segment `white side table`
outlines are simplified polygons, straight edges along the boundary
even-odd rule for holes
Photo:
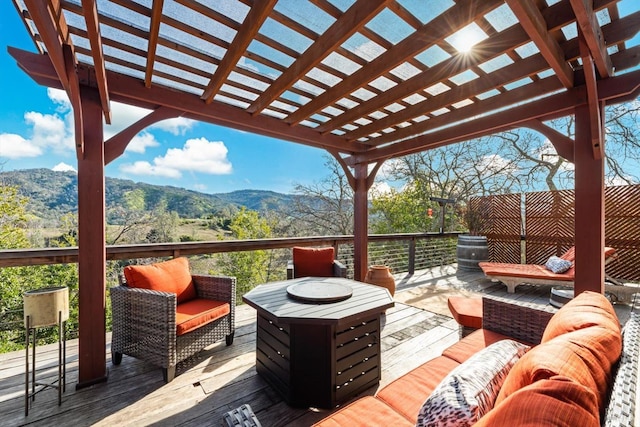
[[[58,390],[58,405],[61,405],[62,393],[65,389],[66,363],[66,332],[65,323],[69,317],[69,295],[67,287],[50,287],[28,291],[23,294],[24,319],[26,331],[25,338],[26,362],[25,389],[25,416],[28,416],[29,402],[34,400],[36,394],[47,388],[54,388]],[[37,338],[36,330],[40,327],[53,326],[58,325],[58,379],[50,383],[36,382],[36,346]],[[30,337],[33,341],[31,372],[31,391],[29,391],[30,374],[29,357]]]

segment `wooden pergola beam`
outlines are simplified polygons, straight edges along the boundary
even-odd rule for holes
[[[82,100],[79,81],[76,69],[76,65],[71,46],[64,44],[63,47],[63,56],[65,60],[65,65],[67,74],[69,77],[69,99],[73,107],[74,127],[74,133],[76,148],[76,155],[78,160],[84,159],[84,128],[82,108]]]
[[[62,46],[63,41],[58,32],[58,28],[62,28],[66,29],[66,24],[58,0],[53,0],[52,2],[37,0],[25,0],[25,4],[29,11],[32,20],[38,30],[38,33],[42,42],[46,46],[47,53],[64,90],[69,94],[69,82]],[[50,3],[55,10],[48,8]]]
[[[605,111],[598,98],[598,88],[596,72],[594,61],[591,56],[588,45],[581,31],[579,29],[579,40],[587,93],[587,104],[589,116],[589,122],[590,130],[589,134],[591,139],[590,141],[593,152],[594,159],[602,159],[604,156],[604,127],[603,122],[604,118],[600,111]]]
[[[467,25],[478,17],[501,5],[502,0],[484,0],[480,2],[475,0],[460,0],[456,6],[443,13],[408,37],[404,39],[373,60],[366,66],[360,69],[338,83],[330,89],[319,95],[290,115],[284,120],[288,123],[296,124],[335,101],[356,90],[423,51],[429,48],[452,32]],[[460,14],[457,7],[467,9],[468,13]]]
[[[254,3],[239,29],[221,61],[212,76],[201,98],[207,103],[211,103],[213,99],[235,67],[238,61],[245,52],[248,47],[271,12],[277,1],[278,0],[263,0]]]
[[[474,46],[474,54],[460,53],[410,78],[367,101],[361,103],[358,107],[347,111],[317,127],[318,132],[326,132],[338,128],[359,118],[366,114],[373,112],[397,101],[420,91],[446,79],[451,75],[475,66],[500,55],[509,50],[516,44],[520,42],[524,43],[528,40],[527,35],[522,28],[515,26],[490,39],[480,42]],[[401,120],[395,123],[403,122]]]
[[[350,165],[365,162],[369,163],[383,159],[397,157],[492,134],[518,127],[531,120],[571,114],[575,108],[587,103],[586,87],[581,86],[537,101],[525,104],[497,114],[484,117],[441,130],[407,139],[396,144],[370,150],[366,153],[356,154],[344,160]],[[604,80],[599,84],[597,97],[602,101],[611,100],[614,104],[617,99],[626,99],[629,94],[636,93],[640,88],[640,69],[626,74]]]
[[[547,29],[547,26],[543,16],[533,0],[505,0],[523,27],[549,64],[565,88],[572,88],[574,78],[572,69],[565,59],[565,55],[559,44],[553,36]]]
[[[137,79],[107,71],[107,77],[111,83],[110,88],[112,100],[149,109],[154,109],[163,106],[182,111],[184,117],[263,135],[286,140],[324,149],[335,149],[340,152],[350,154],[366,150],[368,146],[358,143],[351,143],[335,135],[322,135],[310,128],[303,126],[293,128],[280,120],[264,115],[252,116],[239,109],[225,103],[214,101],[209,105],[204,104],[197,95],[177,92],[157,85],[147,89]],[[54,87],[60,87],[60,83],[48,57],[13,48],[8,51],[17,61],[23,70],[39,83]],[[87,76],[93,75],[92,67],[80,66],[82,73]],[[90,86],[94,80],[88,77],[83,83]]]
[[[578,28],[582,33],[588,49],[598,71],[600,78],[606,78],[614,75],[611,59],[608,53],[603,34],[594,11],[592,0],[570,0],[574,12],[576,17]]]
[[[554,147],[559,155],[568,161],[572,163],[574,162],[574,149],[575,141],[567,136],[561,133],[549,126],[545,124],[540,119],[535,119],[521,124],[525,126],[537,131],[547,137]]]
[[[155,58],[159,37],[159,31],[162,18],[162,13],[164,0],[153,0],[148,40],[145,74],[145,85],[147,88],[151,87]]]
[[[247,111],[252,114],[256,114],[263,110],[289,87],[325,58],[327,54],[335,49],[367,23],[385,7],[391,0],[358,0],[340,17],[284,72],[271,84],[267,90],[250,105]]]
[[[482,79],[475,79],[459,86],[454,86],[450,90],[428,98],[398,112],[355,129],[345,135],[351,140],[356,140],[370,135],[385,128],[413,119],[424,114],[450,105],[462,100],[470,98],[477,94],[482,93],[543,70],[548,66],[544,58],[538,54],[525,59],[516,64],[512,64],[487,75]],[[366,142],[372,145],[379,145],[385,142],[379,138],[374,138]],[[484,101],[477,101],[476,104],[484,104]]]
[[[96,84],[100,95],[101,105],[106,124],[111,124],[111,114],[109,96],[109,91],[106,76],[106,70],[99,25],[97,6],[95,0],[82,0],[82,6],[87,29],[87,33],[91,48],[91,53],[95,70]]]

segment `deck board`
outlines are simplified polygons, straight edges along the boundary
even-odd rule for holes
[[[289,407],[272,388],[256,374],[255,363],[256,311],[246,304],[237,307],[235,340],[231,347],[221,343],[211,346],[178,366],[176,379],[164,385],[160,369],[125,355],[119,367],[111,364],[109,334],[106,349],[109,377],[107,382],[75,391],[77,380],[77,340],[67,341],[67,387],[61,407],[57,405],[57,391],[48,390],[37,395],[28,417],[24,417],[24,351],[0,354],[0,426],[42,425],[105,426],[121,425],[188,426],[221,426],[224,413],[248,402],[264,426],[309,426],[332,411]],[[443,312],[442,297],[462,292],[503,296],[547,305],[550,287],[538,286],[519,286],[515,294],[507,294],[505,286],[489,282],[477,273],[456,274],[455,268],[439,268],[417,272],[412,276],[396,276],[399,286],[395,305],[383,315],[381,338],[382,375],[380,387],[436,356],[444,349],[458,340],[458,324]],[[38,375],[57,376],[57,344],[38,347],[37,357]],[[623,322],[631,306],[617,304],[616,308]],[[377,388],[373,387],[360,394],[374,394]],[[397,302],[411,300],[410,304]]]

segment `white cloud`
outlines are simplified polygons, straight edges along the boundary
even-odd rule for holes
[[[166,155],[157,157],[153,160],[153,164],[145,161],[136,162],[132,164],[123,165],[120,169],[124,172],[140,175],[149,175],[173,177],[178,178],[182,176],[181,171],[187,171],[198,172],[216,175],[230,174],[232,171],[232,164],[227,158],[228,150],[222,141],[208,141],[206,138],[188,139],[183,148],[174,148],[167,150]]]
[[[111,124],[104,123],[104,139],[107,140],[132,124],[149,114],[151,110],[117,102],[111,102]],[[149,128],[155,128],[177,135],[182,135],[193,127],[196,121],[178,116],[177,118],[169,119],[154,124]],[[48,89],[48,95],[51,101],[59,105],[58,111],[65,113],[70,120],[72,118],[71,105],[68,99],[66,92],[58,89]]]
[[[63,162],[61,162],[52,168],[53,171],[59,172],[63,172],[70,171],[77,172],[77,171],[74,167]]]
[[[167,177],[172,178],[181,178],[181,173],[177,170],[168,168],[164,168],[153,165],[146,161],[138,161],[131,164],[125,164],[120,167],[120,170],[126,173],[136,175],[159,176]]]
[[[50,148],[60,152],[66,152],[70,150],[74,150],[75,145],[74,140],[73,133],[68,123],[64,118],[57,115],[44,114],[36,112],[27,112],[24,117],[26,123],[32,126],[32,133],[31,142],[35,145],[44,149]]]
[[[42,155],[42,150],[30,141],[25,139],[21,135],[4,133],[0,135],[0,158],[5,157],[5,158],[14,159],[26,157],[36,157]]]
[[[371,187],[368,194],[370,199],[378,197],[385,196],[392,194],[393,190],[391,186],[386,182],[381,182],[375,181]]]
[[[156,128],[173,134],[174,135],[184,135],[186,131],[190,130],[197,121],[182,117],[178,117],[161,121],[151,126],[152,128]]]
[[[48,88],[47,91],[47,95],[51,101],[58,105],[59,105],[59,110],[63,111],[67,111],[71,109],[71,104],[65,91],[60,89]]]
[[[207,186],[203,184],[194,184],[193,188],[198,191],[203,192],[207,189]]]
[[[145,153],[147,147],[156,147],[160,145],[153,135],[149,133],[145,132],[141,132],[133,138],[125,150],[129,152],[140,153]]]
[[[501,172],[506,174],[517,171],[516,165],[511,163],[511,162],[497,154],[490,154],[492,155],[487,155],[480,158],[477,166],[478,170],[482,170],[489,171],[492,173],[496,173]]]

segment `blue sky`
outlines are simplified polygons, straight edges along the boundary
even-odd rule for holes
[[[106,176],[163,185],[171,185],[211,193],[227,192],[242,189],[259,189],[290,193],[296,184],[308,185],[326,177],[326,151],[186,119],[175,119],[160,123],[142,132],[130,144],[125,154],[106,166]],[[77,167],[73,141],[71,108],[64,93],[36,85],[17,65],[7,52],[7,45],[33,52],[36,50],[11,1],[0,1],[0,42],[0,171],[34,168],[64,169]],[[105,126],[105,139],[144,116],[144,111],[112,102],[112,126]],[[638,10],[638,0],[622,0],[619,4],[620,15],[625,16]],[[422,5],[421,0],[405,0],[404,4]],[[637,45],[640,34],[629,45]],[[557,0],[546,0],[551,4]],[[423,7],[415,7],[416,12]]]
[[[164,122],[145,131],[132,142],[125,154],[106,167],[106,176],[163,185],[171,185],[209,193],[227,192],[242,189],[259,189],[290,193],[296,184],[308,184],[321,180],[325,175],[325,151],[318,149],[199,122],[180,119]],[[70,107],[63,92],[50,90],[35,83],[18,67],[6,48],[12,46],[32,52],[36,50],[11,1],[0,1],[0,37],[2,48],[0,52],[0,171],[34,168],[53,168],[61,164],[77,169],[77,163],[73,146],[72,122]],[[140,118],[145,113],[112,102],[113,125],[105,127],[106,138]]]

